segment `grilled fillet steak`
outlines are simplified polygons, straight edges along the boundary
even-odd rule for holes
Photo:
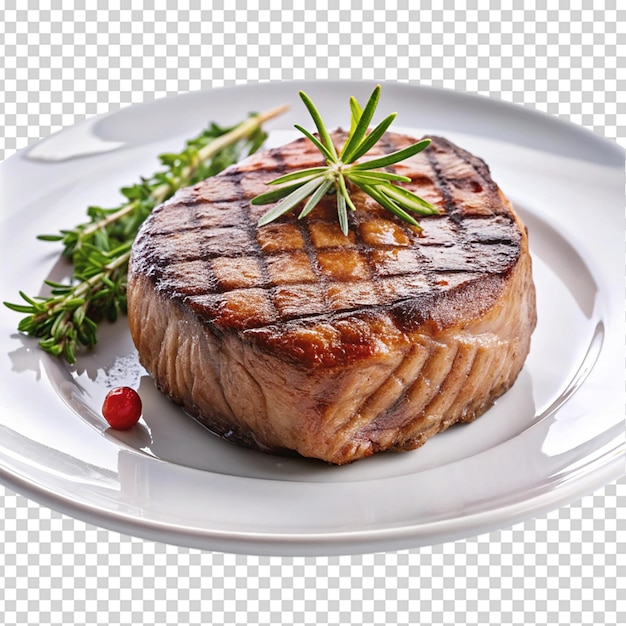
[[[134,245],[128,282],[128,311],[131,332],[141,361],[160,389],[211,430],[237,442],[268,452],[293,451],[340,465],[388,449],[414,449],[455,422],[471,422],[513,384],[525,361],[536,320],[535,296],[526,231],[508,201],[491,178],[487,164],[443,138],[434,138],[428,149],[391,169],[413,179],[405,185],[438,207],[441,214],[420,218],[423,232],[401,221],[356,189],[351,195],[359,210],[350,213],[350,234],[343,236],[337,221],[334,197],[329,196],[303,221],[291,214],[260,228],[256,220],[271,207],[251,207],[249,199],[268,189],[264,183],[291,170],[323,164],[319,152],[305,138],[255,155],[214,177],[181,191],[149,216]],[[388,132],[366,158],[399,149],[416,140]],[[339,130],[334,138],[339,146],[345,137]]]

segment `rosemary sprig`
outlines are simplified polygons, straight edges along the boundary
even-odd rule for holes
[[[301,132],[319,149],[326,161],[326,165],[299,170],[279,177],[268,183],[281,186],[252,198],[251,203],[257,205],[276,203],[257,223],[262,227],[304,203],[298,218],[306,217],[329,191],[335,193],[339,223],[344,234],[348,232],[348,210],[357,210],[350,196],[350,185],[356,186],[375,200],[383,207],[405,221],[419,228],[419,224],[409,212],[425,215],[438,213],[435,207],[409,190],[393,183],[411,182],[410,178],[390,172],[379,170],[411,157],[423,150],[430,144],[430,139],[425,139],[400,150],[380,157],[358,162],[381,138],[396,117],[396,113],[390,114],[369,132],[369,127],[379,101],[381,89],[379,84],[372,92],[365,107],[361,107],[355,98],[350,98],[351,126],[346,140],[340,152],[335,146],[319,112],[307,94],[300,92],[300,96],[310,114],[317,129],[317,137],[299,125],[294,126]]]
[[[4,303],[9,309],[27,315],[19,322],[18,331],[39,338],[39,347],[74,364],[78,348],[96,345],[98,322],[104,318],[114,322],[119,314],[126,312],[126,292],[128,264],[132,245],[139,228],[154,207],[171,197],[180,188],[191,185],[217,173],[240,159],[242,155],[254,153],[265,140],[266,134],[262,129],[263,123],[283,112],[287,107],[278,107],[257,115],[253,115],[238,125],[227,128],[212,124],[195,138],[188,141],[180,153],[161,154],[159,158],[165,170],[120,191],[126,200],[121,206],[110,209],[94,206],[87,208],[88,221],[70,230],[61,230],[59,234],[39,236],[40,240],[61,242],[64,246],[62,254],[70,260],[74,270],[67,284],[47,280],[43,282],[51,289],[48,297],[31,297],[20,291],[24,304]]]

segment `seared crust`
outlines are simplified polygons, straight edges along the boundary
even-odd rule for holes
[[[395,171],[413,178],[406,186],[439,207],[441,216],[422,217],[423,232],[398,220],[357,189],[352,196],[360,211],[350,215],[350,232],[346,238],[340,230],[331,196],[305,220],[299,221],[292,215],[259,229],[255,222],[269,207],[252,207],[248,200],[266,189],[266,182],[291,169],[320,165],[319,154],[304,138],[284,147],[261,153],[196,186],[185,189],[152,213],[135,244],[130,275],[148,275],[158,293],[187,307],[216,333],[235,332],[269,350],[279,350],[290,360],[312,366],[368,357],[376,347],[368,333],[358,337],[343,322],[356,316],[371,322],[382,313],[389,318],[395,334],[401,335],[430,322],[440,329],[480,315],[496,300],[519,257],[523,233],[511,206],[491,179],[486,164],[442,138],[435,138],[428,150],[395,167]],[[414,142],[410,137],[388,134],[382,146],[389,152]],[[308,340],[308,328],[328,327],[323,347]],[[391,328],[381,329],[387,336]]]
[[[141,360],[163,390],[216,432],[265,450],[288,449],[341,464],[386,448],[413,448],[455,421],[469,421],[484,411],[513,383],[526,358],[536,318],[530,259],[525,228],[492,178],[484,162],[442,138],[435,137],[428,149],[392,169],[413,179],[407,186],[439,208],[440,215],[419,218],[423,231],[398,220],[357,189],[351,195],[359,210],[351,214],[348,237],[339,230],[332,196],[327,198],[305,221],[290,215],[260,229],[255,223],[269,207],[251,207],[249,199],[266,190],[266,182],[287,171],[321,164],[320,155],[305,138],[253,156],[206,181],[181,191],[149,217],[135,242],[129,275],[129,323]],[[416,140],[389,132],[369,156],[400,149]],[[420,388],[419,376],[433,389]],[[463,392],[474,387],[471,398]],[[441,368],[428,374],[425,368]]]

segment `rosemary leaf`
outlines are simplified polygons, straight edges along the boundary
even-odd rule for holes
[[[274,208],[263,216],[259,222],[261,226],[274,220],[278,217],[288,212],[301,203],[308,197],[317,190],[318,187],[324,183],[324,179],[317,177],[301,186],[279,202]]]
[[[298,217],[301,219],[307,216],[319,203],[333,185],[333,180],[325,180],[313,193],[308,200]]]
[[[350,180],[354,181],[358,180],[367,184],[379,184],[383,182],[393,181],[400,182],[411,182],[411,178],[401,175],[384,171],[359,171],[353,170],[349,172]]]
[[[283,186],[264,193],[254,198],[250,203],[256,205],[261,205],[277,201],[287,196],[292,192],[298,189],[303,185],[302,181],[297,183]]]
[[[408,223],[421,228],[418,222],[391,198],[390,198],[385,194],[376,186],[363,185],[356,183],[363,191],[369,195],[385,208]]]
[[[340,175],[338,179],[340,195],[343,195],[348,206],[352,211],[356,211],[356,207],[353,202],[348,191],[345,180],[344,176]],[[348,234],[345,231],[344,234]]]
[[[350,134],[353,133],[358,123],[359,119],[363,112],[361,107],[357,100],[352,96],[350,98],[351,119]]]
[[[280,184],[297,180],[302,178],[311,177],[318,174],[322,174],[327,171],[326,167],[320,166],[322,167],[316,167],[308,168],[304,169],[284,175],[272,180],[269,184],[273,185]]]
[[[350,98],[351,121],[349,133],[339,155],[319,112],[307,94],[300,92],[301,98],[317,129],[318,137],[299,125],[294,126],[309,139],[326,160],[326,166],[307,168],[285,174],[269,182],[269,185],[283,184],[279,189],[260,194],[251,200],[251,204],[260,205],[278,203],[264,214],[258,221],[259,226],[264,226],[305,202],[298,219],[306,217],[333,188],[336,194],[337,215],[342,232],[347,235],[349,224],[347,210],[355,211],[356,207],[351,197],[347,181],[351,182],[396,216],[414,226],[420,226],[409,212],[427,215],[439,212],[430,203],[396,183],[408,183],[412,180],[407,176],[379,170],[411,157],[425,149],[430,143],[430,139],[425,139],[392,153],[359,162],[380,140],[396,117],[395,112],[387,116],[368,132],[369,127],[380,99],[381,87],[376,86],[370,95],[365,107],[361,107],[355,97]]]
[[[337,206],[337,210],[339,221],[340,227],[344,235],[347,235],[348,231],[348,222],[347,209],[346,196],[341,193],[337,193],[336,196]]]
[[[428,202],[405,188],[385,183],[383,183],[378,186],[382,192],[396,202],[401,202],[403,207],[424,215],[436,214],[438,210]]]
[[[324,155],[328,162],[332,163],[336,161],[336,156],[329,150],[325,144],[324,144],[308,131],[299,125],[294,125],[296,129],[297,129],[305,135],[320,151]]]
[[[353,131],[344,145],[339,158],[346,163],[351,163],[354,159],[353,153],[354,153],[365,136],[379,101],[381,89],[379,84],[373,91]]]
[[[382,137],[396,117],[396,113],[392,113],[377,125],[363,140],[352,155],[352,160],[355,161],[367,153]]]
[[[306,93],[300,90],[300,96],[309,112],[316,126],[322,143],[330,154],[331,156],[331,161],[337,161],[337,155],[335,147],[328,131],[317,109]]]
[[[353,165],[355,170],[366,170],[385,167],[389,166],[404,160],[424,150],[430,143],[430,139],[426,139],[402,149],[386,155]]]

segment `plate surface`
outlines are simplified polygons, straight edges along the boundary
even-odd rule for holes
[[[624,471],[623,375],[624,365],[623,232],[624,152],[616,145],[569,123],[512,105],[457,92],[390,83],[383,85],[380,113],[399,112],[394,130],[415,135],[441,134],[486,160],[495,179],[528,225],[538,297],[538,323],[527,362],[515,386],[475,423],[450,428],[414,452],[380,455],[340,468],[302,459],[274,457],[236,447],[211,435],[158,393],[139,364],[124,320],[102,328],[97,349],[70,367],[40,352],[34,341],[15,332],[19,315],[0,308],[0,478],[10,487],[52,507],[101,526],[155,540],[199,548],[253,554],[335,554],[398,549],[448,541],[499,528],[559,506],[618,478]],[[309,119],[296,93],[303,88],[316,102],[329,127],[348,125],[350,95],[364,101],[374,83],[321,81],[258,84],[187,94],[125,109],[70,127],[14,155],[0,166],[2,277],[0,299],[17,302],[19,289],[37,295],[44,277],[59,277],[66,271],[54,244],[38,242],[34,237],[82,222],[88,205],[117,206],[119,188],[159,169],[157,154],[177,150],[212,119],[224,125],[242,120],[251,109],[260,111],[288,102],[291,111],[268,124],[268,145],[278,145],[297,136],[292,125]],[[124,433],[108,430],[99,413],[106,390],[121,383],[139,387],[145,412],[139,427]]]

